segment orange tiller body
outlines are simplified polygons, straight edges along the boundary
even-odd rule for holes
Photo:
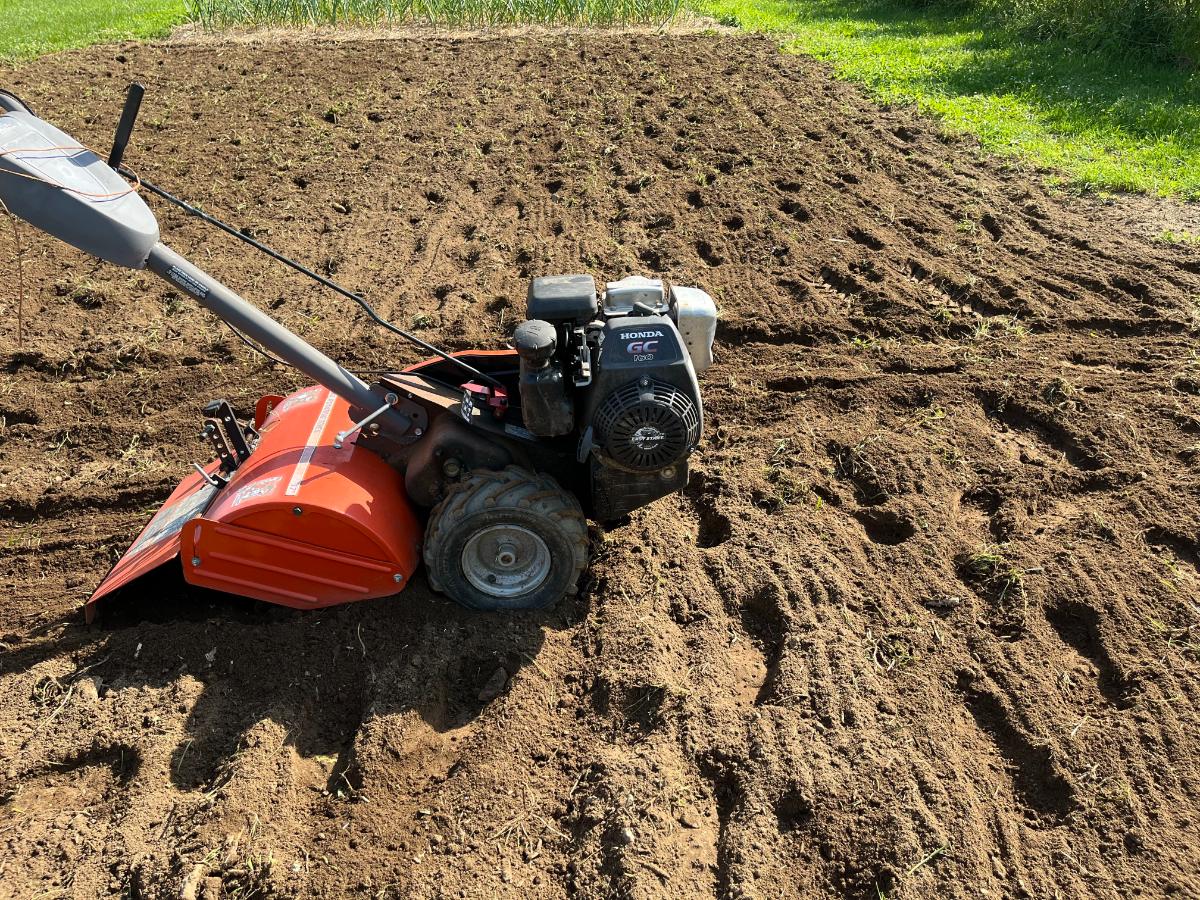
[[[228,484],[217,491],[199,471],[183,481],[87,602],[86,618],[93,621],[99,600],[179,554],[187,582],[296,608],[315,608],[395,594],[408,583],[419,562],[423,529],[407,498],[402,475],[373,452],[350,441],[335,449],[335,435],[351,426],[348,402],[315,385],[283,398],[265,396],[259,404],[256,424],[262,437],[251,455],[231,476]],[[205,470],[210,475],[218,471],[215,462]]]

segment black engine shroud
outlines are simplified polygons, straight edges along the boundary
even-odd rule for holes
[[[612,521],[687,484],[687,460],[701,436],[703,413],[695,369],[659,283],[637,278],[628,290],[621,281],[611,286],[602,306],[597,302],[594,283],[589,276],[560,276],[534,280],[530,287],[528,314],[550,324],[556,331],[556,352],[547,365],[538,369],[537,356],[518,336],[517,349],[522,358],[521,389],[523,409],[531,411],[540,383],[559,382],[572,402],[578,461],[588,467],[591,516],[599,521]],[[542,421],[536,416],[525,415],[525,427],[537,435],[563,434],[564,421]]]
[[[702,427],[702,408],[695,372],[674,323],[664,315],[621,316],[607,321],[601,330],[593,380],[586,393],[581,442],[584,450],[590,450],[592,503],[595,518],[601,521],[614,519],[686,485],[688,476],[688,458],[699,440]]]

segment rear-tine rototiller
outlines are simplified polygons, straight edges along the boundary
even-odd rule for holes
[[[432,586],[472,609],[540,608],[574,591],[588,557],[586,517],[607,524],[686,485],[690,455],[700,439],[703,419],[696,374],[709,367],[716,320],[714,301],[701,290],[634,276],[610,283],[600,296],[591,275],[536,277],[528,288],[527,315],[513,335],[513,349],[444,353],[385,321],[362,298],[217,221],[121,167],[143,92],[132,85],[108,162],[35,115],[18,98],[0,91],[0,199],[8,212],[80,250],[117,265],[152,271],[220,317],[250,345],[297,368],[317,384],[286,396],[268,395],[258,401],[252,426],[239,421],[223,399],[204,406],[203,434],[215,458],[185,478],[88,600],[85,617],[94,619],[98,601],[178,557],[188,583],[296,608],[314,608],[394,594],[407,586],[423,556]],[[176,204],[359,303],[375,322],[423,348],[431,358],[367,382],[328,358],[161,242],[156,219],[137,192],[138,186]]]

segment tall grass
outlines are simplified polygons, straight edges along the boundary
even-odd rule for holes
[[[189,16],[208,29],[236,25],[334,25],[425,24],[472,26],[488,26],[514,24],[587,24],[594,25],[663,23],[675,17],[681,9],[682,0],[188,0]]]
[[[1194,65],[1200,62],[1200,0],[985,0],[987,6],[995,15],[1036,37],[1063,37],[1090,49],[1120,50],[1137,54],[1160,54],[1165,52]]]
[[[985,12],[998,23],[1012,28],[1031,38],[1066,40],[1084,50],[1101,50],[1131,55],[1165,58],[1191,68],[1200,65],[1200,0],[913,0],[913,5],[961,10],[971,8]]]

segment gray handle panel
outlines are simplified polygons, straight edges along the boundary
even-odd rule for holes
[[[160,239],[157,221],[140,196],[95,153],[81,148],[77,140],[21,108],[0,113],[0,200],[9,211],[29,224],[88,254],[118,265],[138,269],[143,267],[150,251]]]

